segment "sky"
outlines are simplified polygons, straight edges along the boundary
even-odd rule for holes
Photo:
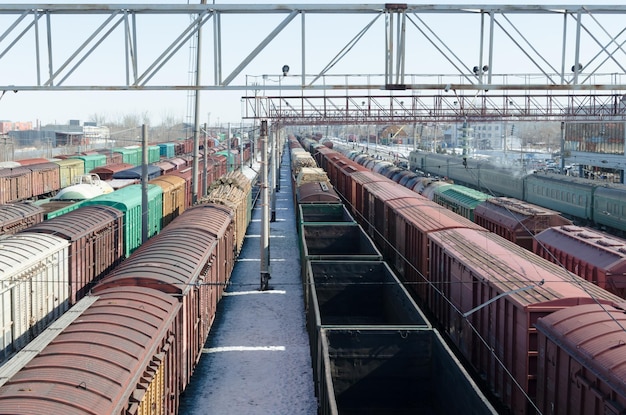
[[[120,122],[129,114],[150,125],[169,124],[194,120],[194,94],[188,91],[86,91],[78,92],[56,91],[21,91],[14,93],[9,90],[0,99],[0,120],[29,121],[35,124],[65,123],[69,120]],[[275,85],[297,85],[302,70],[300,21],[297,17],[258,57],[250,63],[232,83],[238,85],[258,84],[257,94],[276,95]],[[319,74],[372,18],[372,16],[340,15],[323,17],[308,15],[306,25],[307,37],[315,35],[316,41],[307,41],[306,73]],[[285,16],[236,15],[222,17],[223,78],[227,76]],[[118,29],[71,75],[64,85],[121,84],[125,83],[122,32]],[[141,73],[163,51],[189,22],[189,16],[138,17],[138,58]],[[384,30],[371,30],[330,70],[341,80],[341,74],[380,74],[384,72]],[[201,91],[198,111],[200,122],[211,126],[241,123],[247,101],[241,97],[254,95],[253,91]],[[466,46],[468,38],[476,40],[470,43],[478,46],[479,20],[449,15],[433,17],[427,22],[438,30],[437,35],[471,67],[479,59]],[[0,85],[34,85],[36,81],[35,48],[31,31],[5,56],[0,58]],[[102,23],[103,17],[86,16],[82,19],[53,17],[53,43],[55,68]],[[454,73],[454,69],[433,47],[416,36],[407,50],[407,73],[432,74],[426,82],[439,83],[438,75]],[[529,40],[537,42],[539,51],[547,56],[560,54],[560,26],[546,19],[512,16]],[[188,85],[192,82],[189,47],[184,45],[148,84]],[[211,25],[207,25],[203,39],[201,75],[203,84],[211,84],[214,76]],[[496,39],[503,42],[499,49],[502,54],[512,54],[498,67],[501,73],[524,72],[518,69],[529,62],[521,53],[513,55],[513,49],[500,36]],[[96,4],[102,1],[47,1],[51,4]],[[444,4],[504,4],[499,1],[484,1],[478,2],[451,1]],[[7,27],[15,21],[15,16],[0,16],[0,27]],[[287,4],[314,4],[337,3],[333,1],[292,1]],[[108,3],[138,4],[155,3],[146,0],[114,1]],[[280,77],[281,67],[286,64],[290,66],[290,77]],[[584,4],[557,0],[532,4]],[[195,4],[186,0],[172,0],[158,4]],[[238,1],[231,4],[274,4],[262,1]],[[6,48],[9,40],[0,41],[0,54]],[[362,2],[347,0],[341,4],[367,4]],[[298,95],[300,91],[282,91],[286,95]],[[601,30],[595,27],[593,34],[601,38]],[[510,1],[506,4],[528,4],[523,1]],[[620,1],[603,1],[602,4],[620,4]],[[44,41],[40,56],[46,56]],[[42,63],[42,70],[47,72],[47,63]],[[527,73],[537,71],[531,65]],[[409,4],[429,4],[418,1]],[[555,39],[549,43],[541,40]]]

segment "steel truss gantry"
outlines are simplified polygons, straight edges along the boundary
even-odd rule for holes
[[[591,119],[624,117],[623,95],[626,90],[626,30],[623,25],[626,5],[416,5],[401,3],[377,4],[214,4],[178,5],[156,4],[0,4],[0,91],[171,90],[245,90],[243,117],[280,119],[287,123],[314,122],[375,122],[392,119],[408,121],[514,117],[525,119],[550,118]],[[171,80],[159,76],[183,54],[187,53],[189,41],[200,32],[211,40],[203,43],[212,59],[202,70],[204,78],[188,83],[188,66],[178,64],[181,76]],[[298,35],[297,48],[287,51],[290,59],[298,60],[298,74],[278,70],[283,65],[263,55],[287,32]],[[231,25],[237,26],[243,18],[254,18],[255,29],[239,55],[233,56]],[[332,18],[342,20],[341,34],[334,45],[319,33],[320,23]],[[155,28],[144,21],[162,16],[172,21],[158,27],[159,53],[142,53],[149,45],[154,50]],[[73,32],[87,16],[97,21],[85,32]],[[98,53],[113,43],[117,52],[104,60]],[[311,55],[320,50],[328,51],[325,62]],[[82,70],[97,58],[99,71]],[[340,72],[347,60],[359,70]],[[372,48],[376,53],[356,55],[358,48]],[[262,75],[249,75],[248,71],[267,71]],[[321,26],[324,31],[333,32],[333,25]],[[23,71],[12,70],[18,63]],[[29,53],[27,59],[17,51]]]

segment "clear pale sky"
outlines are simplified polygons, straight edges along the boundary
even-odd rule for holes
[[[71,119],[87,121],[96,117],[110,121],[119,121],[128,113],[148,118],[149,124],[155,125],[165,121],[193,121],[193,114],[188,112],[189,91],[167,92],[33,92],[21,91],[16,94],[9,91],[0,100],[0,120],[31,121],[35,124],[64,123]],[[253,64],[245,68],[234,84],[250,82],[264,83],[269,90],[272,83],[277,84],[281,66],[287,63],[291,68],[290,74],[301,74],[300,35],[300,19],[296,18]],[[229,19],[224,16],[222,22],[224,67],[223,76],[227,76],[234,68],[285,15],[280,15],[267,23],[268,28],[263,29],[253,16],[240,16]],[[307,20],[307,32],[323,37],[324,50],[307,50],[307,73],[318,73],[372,17],[362,18],[354,17],[355,23],[331,17],[324,22],[309,16]],[[202,91],[201,95],[200,114],[201,122],[208,122],[212,125],[229,123],[239,124],[241,120],[242,96],[246,95],[246,91]],[[384,37],[382,31],[376,30],[356,46],[352,52],[333,69],[338,73],[383,73],[382,60]],[[89,84],[96,72],[103,79],[114,79],[114,83],[120,83],[110,69],[123,70],[123,51],[118,50],[123,43],[114,41],[98,49],[99,54],[89,58],[89,64],[82,67],[72,76],[77,84]],[[20,42],[20,47],[10,52],[11,59],[0,59],[0,79],[12,79],[11,84],[33,84],[35,50],[32,34]],[[176,19],[161,16],[145,24],[140,20],[140,54],[157,57],[179,32],[175,30],[166,31],[169,37],[160,36],[159,25],[167,24],[184,26],[190,22],[188,16],[180,16]],[[189,47],[183,47],[172,62],[155,79],[155,83],[190,84]],[[55,39],[59,45],[69,38],[80,44],[102,20],[89,19],[79,22],[74,18],[71,23],[79,25],[69,30],[56,31],[62,25],[53,23]],[[477,36],[480,26],[477,20],[464,28],[451,17],[448,23],[450,37],[444,41],[456,47],[463,44],[466,36]],[[202,77],[206,85],[213,80],[212,37],[204,36]],[[560,53],[560,27],[550,28],[537,23],[547,41],[545,47],[552,47]],[[137,4],[149,3],[170,4],[197,4],[201,1],[172,0],[159,2],[138,0],[134,1],[112,1],[108,3]],[[409,64],[415,59],[415,68],[432,57],[423,52],[407,58]],[[51,4],[97,4],[103,1],[75,0],[41,2]],[[439,70],[434,63],[430,67],[422,69],[431,73],[454,73],[450,66]],[[485,1],[473,2],[451,1],[444,4],[505,4],[501,1]],[[337,3],[333,1],[290,1],[285,4],[312,4]],[[15,16],[0,17],[0,27],[6,27],[15,20]],[[532,2],[532,4],[585,4],[568,1]],[[274,4],[266,1],[236,1],[229,4]],[[342,1],[341,4],[383,4],[378,2]],[[58,52],[55,56],[55,65],[59,65],[66,56]],[[624,4],[618,1],[602,1],[598,4]],[[523,1],[510,1],[506,4],[529,4]],[[7,41],[0,43],[0,52],[7,46]],[[298,95],[297,91],[288,91],[284,95]],[[210,22],[204,30],[210,32],[213,26]],[[415,1],[408,4],[431,4],[427,2]],[[417,73],[421,70],[406,69],[407,73]],[[118,63],[107,66],[107,58]],[[264,82],[262,74],[273,74]],[[601,35],[599,28],[594,34]]]

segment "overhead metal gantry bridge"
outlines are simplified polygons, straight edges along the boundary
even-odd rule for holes
[[[137,90],[242,91],[242,118],[269,118],[285,124],[358,123],[445,121],[462,118],[483,119],[557,119],[562,120],[625,119],[626,65],[626,35],[623,24],[626,6],[608,5],[416,5],[401,3],[377,4],[199,4],[193,5],[143,4],[0,4],[0,91],[122,91]],[[189,77],[189,44],[196,39],[195,76]]]

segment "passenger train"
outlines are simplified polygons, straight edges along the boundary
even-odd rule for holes
[[[548,208],[581,221],[585,224],[593,224],[626,233],[626,185],[616,184],[550,173],[523,173],[518,170],[496,166],[485,161],[413,150],[409,156],[409,166],[412,171],[419,170],[440,177],[448,178],[456,183],[463,184],[482,191],[490,195],[507,196]]]

